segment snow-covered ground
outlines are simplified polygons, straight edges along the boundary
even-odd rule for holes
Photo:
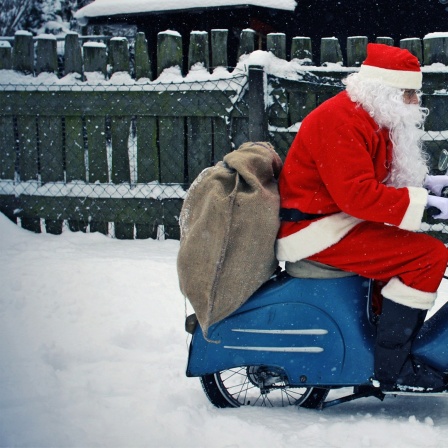
[[[185,303],[178,289],[176,267],[178,241],[119,241],[97,234],[64,233],[60,236],[27,233],[0,214],[0,447],[110,448],[121,447],[169,448],[194,447],[227,448],[354,447],[448,447],[448,400],[441,398],[388,397],[382,402],[373,397],[319,411],[294,408],[258,408],[216,409],[206,399],[198,379],[185,377],[187,339],[184,327]],[[448,298],[448,285],[442,284],[440,300]]]

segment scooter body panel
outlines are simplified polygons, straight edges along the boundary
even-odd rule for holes
[[[290,385],[311,386],[344,386],[369,384],[373,373],[373,352],[375,328],[369,321],[367,314],[368,305],[369,281],[361,277],[355,276],[333,279],[302,279],[285,276],[267,282],[239,309],[229,317],[210,327],[207,341],[198,325],[191,342],[187,371],[187,376],[201,376],[240,366],[266,365],[282,369],[287,376]]]
[[[445,303],[431,318],[426,321],[413,344],[412,353],[421,361],[443,372],[448,372],[448,303]]]

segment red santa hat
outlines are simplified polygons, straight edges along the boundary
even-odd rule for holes
[[[422,73],[418,59],[407,50],[383,44],[375,44],[371,43],[367,45],[367,57],[361,66],[359,72],[359,76],[364,79],[376,80],[386,85],[403,89],[420,89],[422,85]]]

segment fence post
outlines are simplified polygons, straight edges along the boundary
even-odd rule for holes
[[[158,33],[157,46],[157,77],[161,74],[164,69],[177,66],[181,69],[183,56],[182,49],[182,36],[177,32],[169,31]]]
[[[194,65],[198,63],[202,63],[204,67],[208,70],[210,65],[209,62],[209,48],[208,33],[204,31],[192,31],[190,34],[190,38],[188,58],[188,69],[190,70]]]
[[[448,66],[448,38],[437,34],[433,36],[427,35],[423,40],[423,44],[424,56],[423,60],[425,65],[430,65],[434,63],[441,63]]]
[[[267,36],[267,50],[273,53],[277,57],[281,59],[286,59],[286,35],[283,33],[269,33]]]
[[[129,72],[130,67],[129,58],[129,54],[128,41],[126,37],[114,37],[110,39],[109,48],[110,52],[111,74],[118,72]]]
[[[57,50],[57,44],[55,36],[43,35],[45,36],[38,36],[37,40],[36,51],[36,65],[35,69],[37,75],[44,72],[57,73],[58,69]]]
[[[103,43],[90,42],[86,42],[83,46],[84,54],[84,72],[101,72],[105,77],[107,73],[107,58],[106,45]]]
[[[256,34],[254,30],[250,29],[243,29],[240,35],[240,43],[238,51],[238,58],[243,55],[252,53],[255,49],[255,36]]]
[[[291,54],[291,60],[295,59],[299,59],[303,65],[312,65],[312,45],[311,38],[307,37],[295,37],[292,39]]]
[[[32,74],[34,71],[34,53],[33,38],[31,32],[21,31],[17,31],[15,34],[13,52],[13,62],[12,66],[13,70],[19,71],[23,72],[27,74]]]
[[[394,42],[393,38],[389,37],[377,37],[376,39],[376,43],[381,44],[392,46],[394,46]]]
[[[366,54],[368,39],[366,36],[358,36],[354,37],[347,37],[347,67],[359,67],[366,57]]]
[[[413,55],[417,57],[421,64],[423,60],[422,57],[422,44],[421,39],[417,38],[408,38],[406,39],[401,39],[400,42],[400,48],[405,49],[406,49],[412,53]]]
[[[337,38],[333,37],[327,38],[321,38],[321,51],[320,64],[323,65],[327,63],[335,63],[343,65],[343,58],[341,49],[340,44]]]
[[[0,70],[10,70],[12,67],[12,49],[10,43],[6,41],[0,41]]]
[[[147,78],[152,81],[152,69],[148,51],[146,36],[143,32],[139,32],[136,37],[135,46],[135,77],[137,80],[141,78]]]
[[[211,39],[212,59],[211,64],[214,69],[219,66],[228,67],[228,54],[227,50],[228,34],[228,30],[224,29],[211,29]]]
[[[250,65],[249,68],[249,89],[248,98],[249,120],[249,141],[266,141],[268,133],[266,109],[265,104],[264,79],[265,75],[263,66]]]
[[[77,73],[82,74],[82,54],[78,34],[73,32],[69,32],[65,37],[65,46],[64,67],[64,71],[65,75],[72,73]]]

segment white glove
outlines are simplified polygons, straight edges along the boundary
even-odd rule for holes
[[[448,187],[448,176],[446,175],[427,175],[425,179],[424,184],[423,186],[429,190],[434,194],[437,196],[441,196],[442,192],[442,190],[446,187]]]
[[[437,208],[440,213],[431,217],[438,219],[448,219],[448,198],[428,195],[427,204],[426,208],[434,207]]]

